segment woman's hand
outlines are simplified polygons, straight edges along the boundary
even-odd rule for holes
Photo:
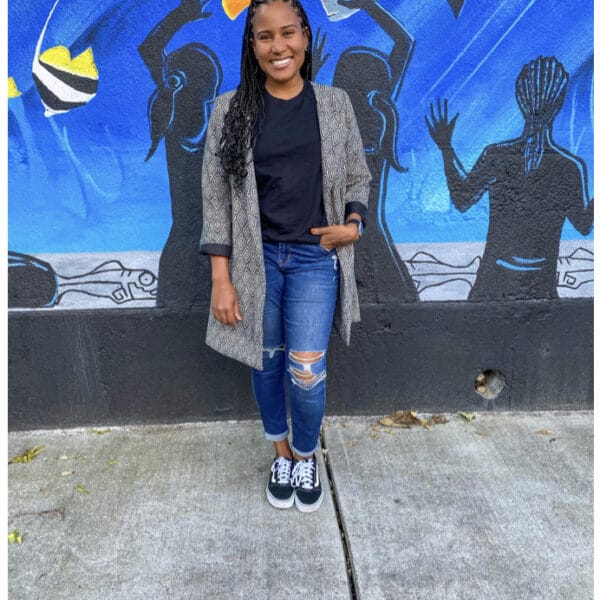
[[[324,248],[328,250],[353,243],[359,239],[359,233],[356,224],[350,223],[342,225],[333,225],[317,228],[311,228],[311,234],[321,236],[320,245]]]
[[[222,323],[233,327],[238,321],[242,321],[242,316],[238,301],[237,293],[231,281],[225,281],[221,282],[213,282],[211,294],[211,311],[216,320]]]
[[[229,273],[229,259],[224,256],[213,255],[211,258],[212,282],[211,297],[211,311],[216,320],[222,323],[233,327],[238,321],[242,321],[242,316],[239,304],[236,290],[231,281]]]

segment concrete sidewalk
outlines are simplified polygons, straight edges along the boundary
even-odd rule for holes
[[[326,492],[323,507],[314,514],[275,510],[267,504],[264,493],[272,452],[258,422],[216,422],[163,427],[126,427],[9,433],[9,458],[40,445],[45,449],[29,463],[8,464],[8,532],[18,528],[23,542],[9,545],[9,600],[165,600],[306,598],[311,599],[584,600],[593,598],[593,412],[481,413],[470,423],[456,415],[446,415],[450,422],[426,428],[395,429],[378,426],[376,417],[325,419],[320,472]]]

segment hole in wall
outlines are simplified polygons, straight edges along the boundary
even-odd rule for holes
[[[499,370],[487,369],[479,372],[479,373],[475,379],[474,386],[477,393],[487,399],[495,399],[501,393],[504,388],[506,383],[504,375]]]

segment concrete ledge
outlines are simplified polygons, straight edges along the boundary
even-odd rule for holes
[[[363,322],[354,327],[351,347],[347,347],[333,334],[328,368],[328,415],[381,414],[406,407],[439,412],[463,409],[492,410],[580,409],[593,407],[593,300],[564,299],[555,301],[530,301],[490,304],[462,302],[368,305],[362,309]],[[119,310],[10,312],[9,317],[9,429],[14,430],[79,426],[94,424],[172,423],[199,420],[245,419],[259,416],[250,392],[249,369],[210,350],[204,343],[207,311],[179,313],[156,309],[127,309]],[[485,399],[474,391],[475,376],[484,369],[496,369],[506,377],[506,388],[494,399]]]

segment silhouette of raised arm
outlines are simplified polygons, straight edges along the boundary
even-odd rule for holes
[[[424,116],[430,135],[441,151],[444,164],[444,169],[451,200],[457,209],[464,212],[476,203],[493,182],[493,177],[486,168],[486,152],[485,149],[470,173],[466,172],[452,145],[452,137],[459,113],[455,114],[450,121],[448,115],[448,102],[445,98],[442,103],[438,98],[437,105],[430,104],[430,118]]]
[[[170,12],[150,32],[138,48],[141,57],[149,70],[154,81],[158,85],[163,81],[163,65],[166,54],[165,49],[172,37],[186,24],[193,21],[210,17],[212,14],[203,10],[211,0],[182,0],[179,5]]]
[[[396,97],[401,87],[402,81],[414,47],[415,42],[413,38],[399,21],[380,6],[376,0],[338,0],[342,6],[352,9],[362,9],[369,14],[374,21],[393,39],[394,45],[389,55],[388,61],[392,74],[392,79],[395,83],[392,95],[392,99]]]

